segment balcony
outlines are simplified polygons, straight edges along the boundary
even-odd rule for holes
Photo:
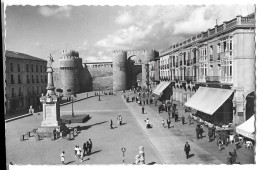
[[[224,78],[224,76],[220,78],[220,82],[222,83],[226,83],[230,84],[233,83],[233,77],[231,76],[225,76]]]
[[[206,76],[206,82],[220,82],[220,76]]]
[[[213,62],[213,55],[211,53],[210,58],[210,62]]]

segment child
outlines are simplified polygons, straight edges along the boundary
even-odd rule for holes
[[[165,129],[165,122],[166,121],[162,120],[162,124]]]
[[[63,150],[62,153],[60,155],[62,164],[66,164],[64,163],[65,159],[65,152]]]

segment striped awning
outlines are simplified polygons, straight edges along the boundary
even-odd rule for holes
[[[216,110],[232,95],[233,91],[234,90],[228,89],[213,88],[203,87],[199,87],[198,91],[184,104],[185,106],[190,107],[196,110],[206,113],[210,115],[213,115]]]

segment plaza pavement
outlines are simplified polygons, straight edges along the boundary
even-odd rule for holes
[[[210,142],[208,140],[207,131],[207,127],[203,127],[204,131],[202,139],[196,139],[196,135],[195,130],[197,123],[192,121],[191,125],[188,124],[188,115],[190,112],[185,112],[183,106],[177,104],[178,114],[179,112],[179,119],[184,114],[186,123],[183,125],[181,121],[175,122],[173,118],[171,120],[171,129],[163,128],[161,121],[164,120],[166,125],[166,120],[168,117],[168,113],[164,112],[158,113],[158,108],[154,104],[144,105],[146,114],[142,115],[141,112],[141,107],[135,102],[131,102],[127,105],[136,110],[137,114],[136,115],[144,119],[149,118],[152,125],[155,127],[147,130],[153,142],[157,147],[161,152],[167,163],[171,163],[171,161],[174,163],[192,163],[197,164],[201,163],[206,164],[226,164],[228,152],[232,152],[235,148],[235,144],[229,144],[228,146],[224,146],[223,150],[219,151],[216,143],[216,139]],[[254,164],[254,150],[242,147],[237,150],[238,158],[236,160],[242,164]],[[191,149],[191,154],[195,154],[187,160],[183,159],[185,156],[183,149],[186,141],[190,143]],[[131,97],[136,96],[138,95],[128,91],[124,95]],[[163,136],[157,140],[157,136]],[[157,106],[162,103],[159,101]],[[171,156],[173,159],[168,160]],[[169,147],[168,151],[165,147]]]
[[[90,114],[90,120],[83,124],[70,124],[69,127],[81,126],[81,133],[71,141],[67,141],[66,139],[53,141],[46,140],[37,142],[31,141],[19,141],[20,135],[39,126],[42,119],[42,115],[35,115],[10,122],[6,124],[6,144],[7,162],[11,162],[24,165],[29,164],[48,164],[53,165],[60,164],[60,152],[64,150],[66,155],[65,160],[69,165],[96,164],[122,164],[122,155],[121,148],[126,147],[125,164],[133,164],[135,155],[138,153],[138,146],[145,146],[146,164],[219,164],[226,163],[226,159],[228,152],[233,150],[234,146],[229,144],[224,150],[219,151],[215,141],[209,143],[207,137],[197,140],[195,136],[195,123],[191,125],[186,124],[182,126],[181,121],[175,123],[172,119],[172,127],[169,129],[162,127],[161,120],[166,120],[167,114],[166,112],[158,114],[157,108],[152,104],[145,106],[145,114],[141,114],[141,107],[135,102],[126,103],[123,99],[122,93],[118,92],[116,96],[109,95],[105,96],[101,96],[101,101],[98,101],[98,96],[79,101],[74,103],[75,115],[80,114]],[[74,148],[76,144],[82,147],[83,143],[91,137],[93,143],[92,155],[84,157],[84,162],[75,161],[74,153]],[[244,164],[254,162],[254,151],[243,148],[238,149],[238,161]],[[124,125],[117,127],[112,130],[109,127],[109,122],[111,118],[116,126],[116,118],[120,113],[122,116]],[[192,157],[187,160],[183,148],[187,140],[191,146],[191,151]],[[65,105],[61,107],[61,115],[67,114],[71,114],[71,105]],[[144,119],[149,118],[153,128],[151,129],[146,129]],[[182,107],[178,106],[179,114],[187,116]],[[125,95],[133,96],[133,92],[127,92]]]
[[[90,114],[90,120],[83,124],[70,124],[69,127],[81,126],[81,132],[72,141],[68,141],[65,139],[52,141],[48,140],[38,141],[20,141],[20,135],[25,133],[39,126],[42,120],[42,113],[27,117],[6,123],[6,148],[7,162],[11,162],[17,165],[25,165],[29,164],[36,165],[55,165],[60,164],[60,158],[59,156],[62,151],[65,151],[65,161],[70,165],[99,164],[122,164],[122,155],[121,148],[126,147],[125,160],[125,164],[132,164],[135,160],[135,156],[139,150],[139,146],[144,146],[146,157],[146,164],[161,164],[162,162],[153,148],[148,139],[140,128],[137,122],[119,95],[117,96],[108,95],[106,96],[101,96],[101,101],[98,101],[98,96],[79,101],[74,103],[75,115],[80,114]],[[92,155],[84,157],[84,162],[75,161],[74,153],[74,148],[76,144],[82,147],[83,143],[90,138],[91,138],[93,142]],[[61,107],[61,115],[71,113],[71,105],[65,105]],[[120,113],[123,118],[123,125],[118,127],[116,124],[116,118]],[[111,130],[109,124],[110,119],[113,119],[115,128]]]

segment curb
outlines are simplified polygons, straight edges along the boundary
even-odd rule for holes
[[[12,118],[5,120],[5,123],[15,120],[26,117],[33,115],[32,113],[27,113],[29,114],[26,114]]]

